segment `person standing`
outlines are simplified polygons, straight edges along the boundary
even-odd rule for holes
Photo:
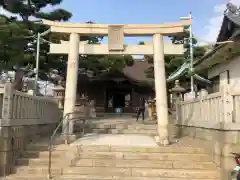
[[[144,121],[145,107],[145,99],[144,98],[140,98],[140,105],[137,111],[137,120],[135,121],[138,121],[140,115],[142,115],[142,121]]]

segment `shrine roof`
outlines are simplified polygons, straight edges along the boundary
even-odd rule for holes
[[[150,67],[151,67],[151,64],[147,63],[149,62],[145,60],[135,60],[133,65],[131,66],[126,66],[122,71],[112,72],[107,72],[103,73],[99,76],[95,77],[88,77],[85,75],[80,75],[79,81],[86,81],[90,80],[95,81],[108,80],[112,78],[113,80],[116,76],[116,78],[119,76],[124,76],[124,77],[132,82],[151,82],[152,80],[151,78],[147,78],[145,71]]]
[[[198,70],[206,69],[223,62],[224,60],[228,60],[228,51],[230,48],[232,52],[235,52],[239,43],[239,39],[238,38],[240,35],[240,8],[236,6],[231,3],[228,3],[226,9],[224,13],[222,24],[217,38],[217,42],[212,48],[212,49],[207,52],[202,58],[197,61],[194,62],[194,67]],[[225,42],[227,43],[222,43]]]

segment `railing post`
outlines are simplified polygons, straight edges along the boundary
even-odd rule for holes
[[[3,99],[2,114],[2,120],[0,122],[0,126],[9,126],[10,120],[12,117],[12,111],[13,95],[13,88],[11,83],[6,83],[4,89]]]
[[[223,108],[224,106],[223,111],[224,123],[232,123],[233,121],[233,97],[230,92],[230,88],[229,85],[224,85],[221,89],[223,101]]]
[[[202,89],[202,91],[201,89],[199,94],[200,106],[200,115],[202,119],[202,121],[206,121],[206,119],[205,119],[209,114],[208,110],[207,112],[203,112],[204,110],[203,106],[204,107],[205,106],[203,102],[204,98],[208,96],[208,91],[206,89]]]
[[[181,125],[182,125],[182,114],[181,101],[182,100],[178,99],[175,101],[176,113],[176,124]]]

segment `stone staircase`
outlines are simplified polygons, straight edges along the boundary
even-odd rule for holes
[[[187,140],[183,140],[182,143],[176,143],[166,147],[157,147],[134,146],[124,145],[120,146],[102,145],[80,145],[76,144],[66,145],[60,144],[55,146],[52,155],[52,162],[51,173],[55,180],[204,180],[220,180],[220,171],[213,161],[211,156],[209,156],[203,148],[190,147]],[[29,144],[26,149],[16,161],[16,165],[13,169],[12,174],[5,179],[10,180],[43,180],[47,179],[48,167],[48,139],[40,143]]]
[[[151,121],[145,120],[143,123],[140,118],[138,122],[136,122],[136,117],[135,119],[134,114],[129,114],[127,115],[120,116],[112,115],[106,115],[102,117],[100,117],[100,120],[97,118],[93,120],[89,120],[85,125],[85,133],[107,134],[132,134],[145,135],[156,136],[158,135],[157,128],[157,122],[155,121]],[[80,132],[82,124],[80,122],[78,125],[77,121],[74,127],[74,131],[76,132]],[[169,128],[174,137],[176,133],[175,127],[174,125],[169,125]],[[170,119],[173,119],[172,115]]]
[[[82,146],[77,146],[78,150],[78,155],[70,167],[64,168],[60,180],[137,180],[198,180],[202,179],[209,180],[219,180],[220,176],[219,170],[212,161],[212,159],[203,149],[190,147],[177,147],[177,146],[149,148],[143,147],[115,146],[84,145]]]
[[[7,176],[6,179],[9,180],[43,180],[47,179],[48,171],[49,156],[48,147],[49,140],[48,139],[44,139],[40,141],[42,142],[34,143],[30,143],[26,148],[21,154],[19,158],[16,160],[15,167],[12,168],[12,172],[11,175]],[[64,164],[66,155],[66,151],[67,153],[71,147],[68,145],[64,145],[63,142],[58,142],[58,144],[53,147],[51,162],[52,166],[51,171],[52,175],[57,177],[61,175],[62,169],[67,164]]]
[[[135,134],[148,135],[155,136],[157,135],[157,131],[156,124],[145,124],[135,123],[130,124],[126,123],[127,124],[93,124],[92,128],[92,132],[94,133],[107,134]]]
[[[52,152],[52,159],[51,174],[55,180],[204,180],[220,180],[220,170],[213,161],[212,157],[208,155],[205,148],[199,148],[199,142],[188,140],[190,139],[180,139],[180,141],[166,147],[158,146],[151,137],[157,134],[156,124],[147,124],[135,123],[135,121],[108,121],[95,121],[86,127],[86,131],[98,133],[100,135],[91,135],[80,138],[81,142],[77,141],[69,145],[64,145],[61,140],[55,142],[54,148]],[[48,139],[44,139],[37,143],[32,143],[27,146],[25,150],[17,160],[15,167],[12,168],[12,174],[5,178],[8,180],[47,180],[48,174],[48,162],[49,158],[48,149]],[[146,138],[153,141],[145,146]],[[96,141],[102,138],[99,142],[105,142],[99,145]],[[110,141],[105,137],[110,137]],[[143,136],[147,134],[151,136]],[[118,139],[121,135],[122,139]],[[112,143],[117,141],[119,143]],[[136,138],[132,140],[128,139]]]
[[[145,135],[156,136],[157,134],[157,127],[156,122],[146,122],[144,123],[140,121],[139,122],[135,122],[137,121],[131,117],[131,118],[124,120],[118,120],[116,121],[107,119],[103,121],[104,120],[98,120],[88,121],[85,128],[85,133],[108,134],[134,134]],[[74,126],[74,132],[79,132],[81,128],[81,124],[76,123]]]

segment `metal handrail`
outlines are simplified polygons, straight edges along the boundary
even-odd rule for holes
[[[69,124],[69,116],[71,115],[75,115],[81,112],[70,112],[72,113],[68,113],[64,115],[58,125],[55,129],[53,133],[50,138],[48,148],[49,157],[48,160],[48,179],[52,179],[51,172],[51,166],[52,150],[53,142],[56,136],[57,132],[62,125],[64,121],[64,119],[65,121],[67,117],[68,119],[67,123],[68,121],[68,123],[65,124],[63,128],[62,126],[63,130],[64,132],[64,130]]]

